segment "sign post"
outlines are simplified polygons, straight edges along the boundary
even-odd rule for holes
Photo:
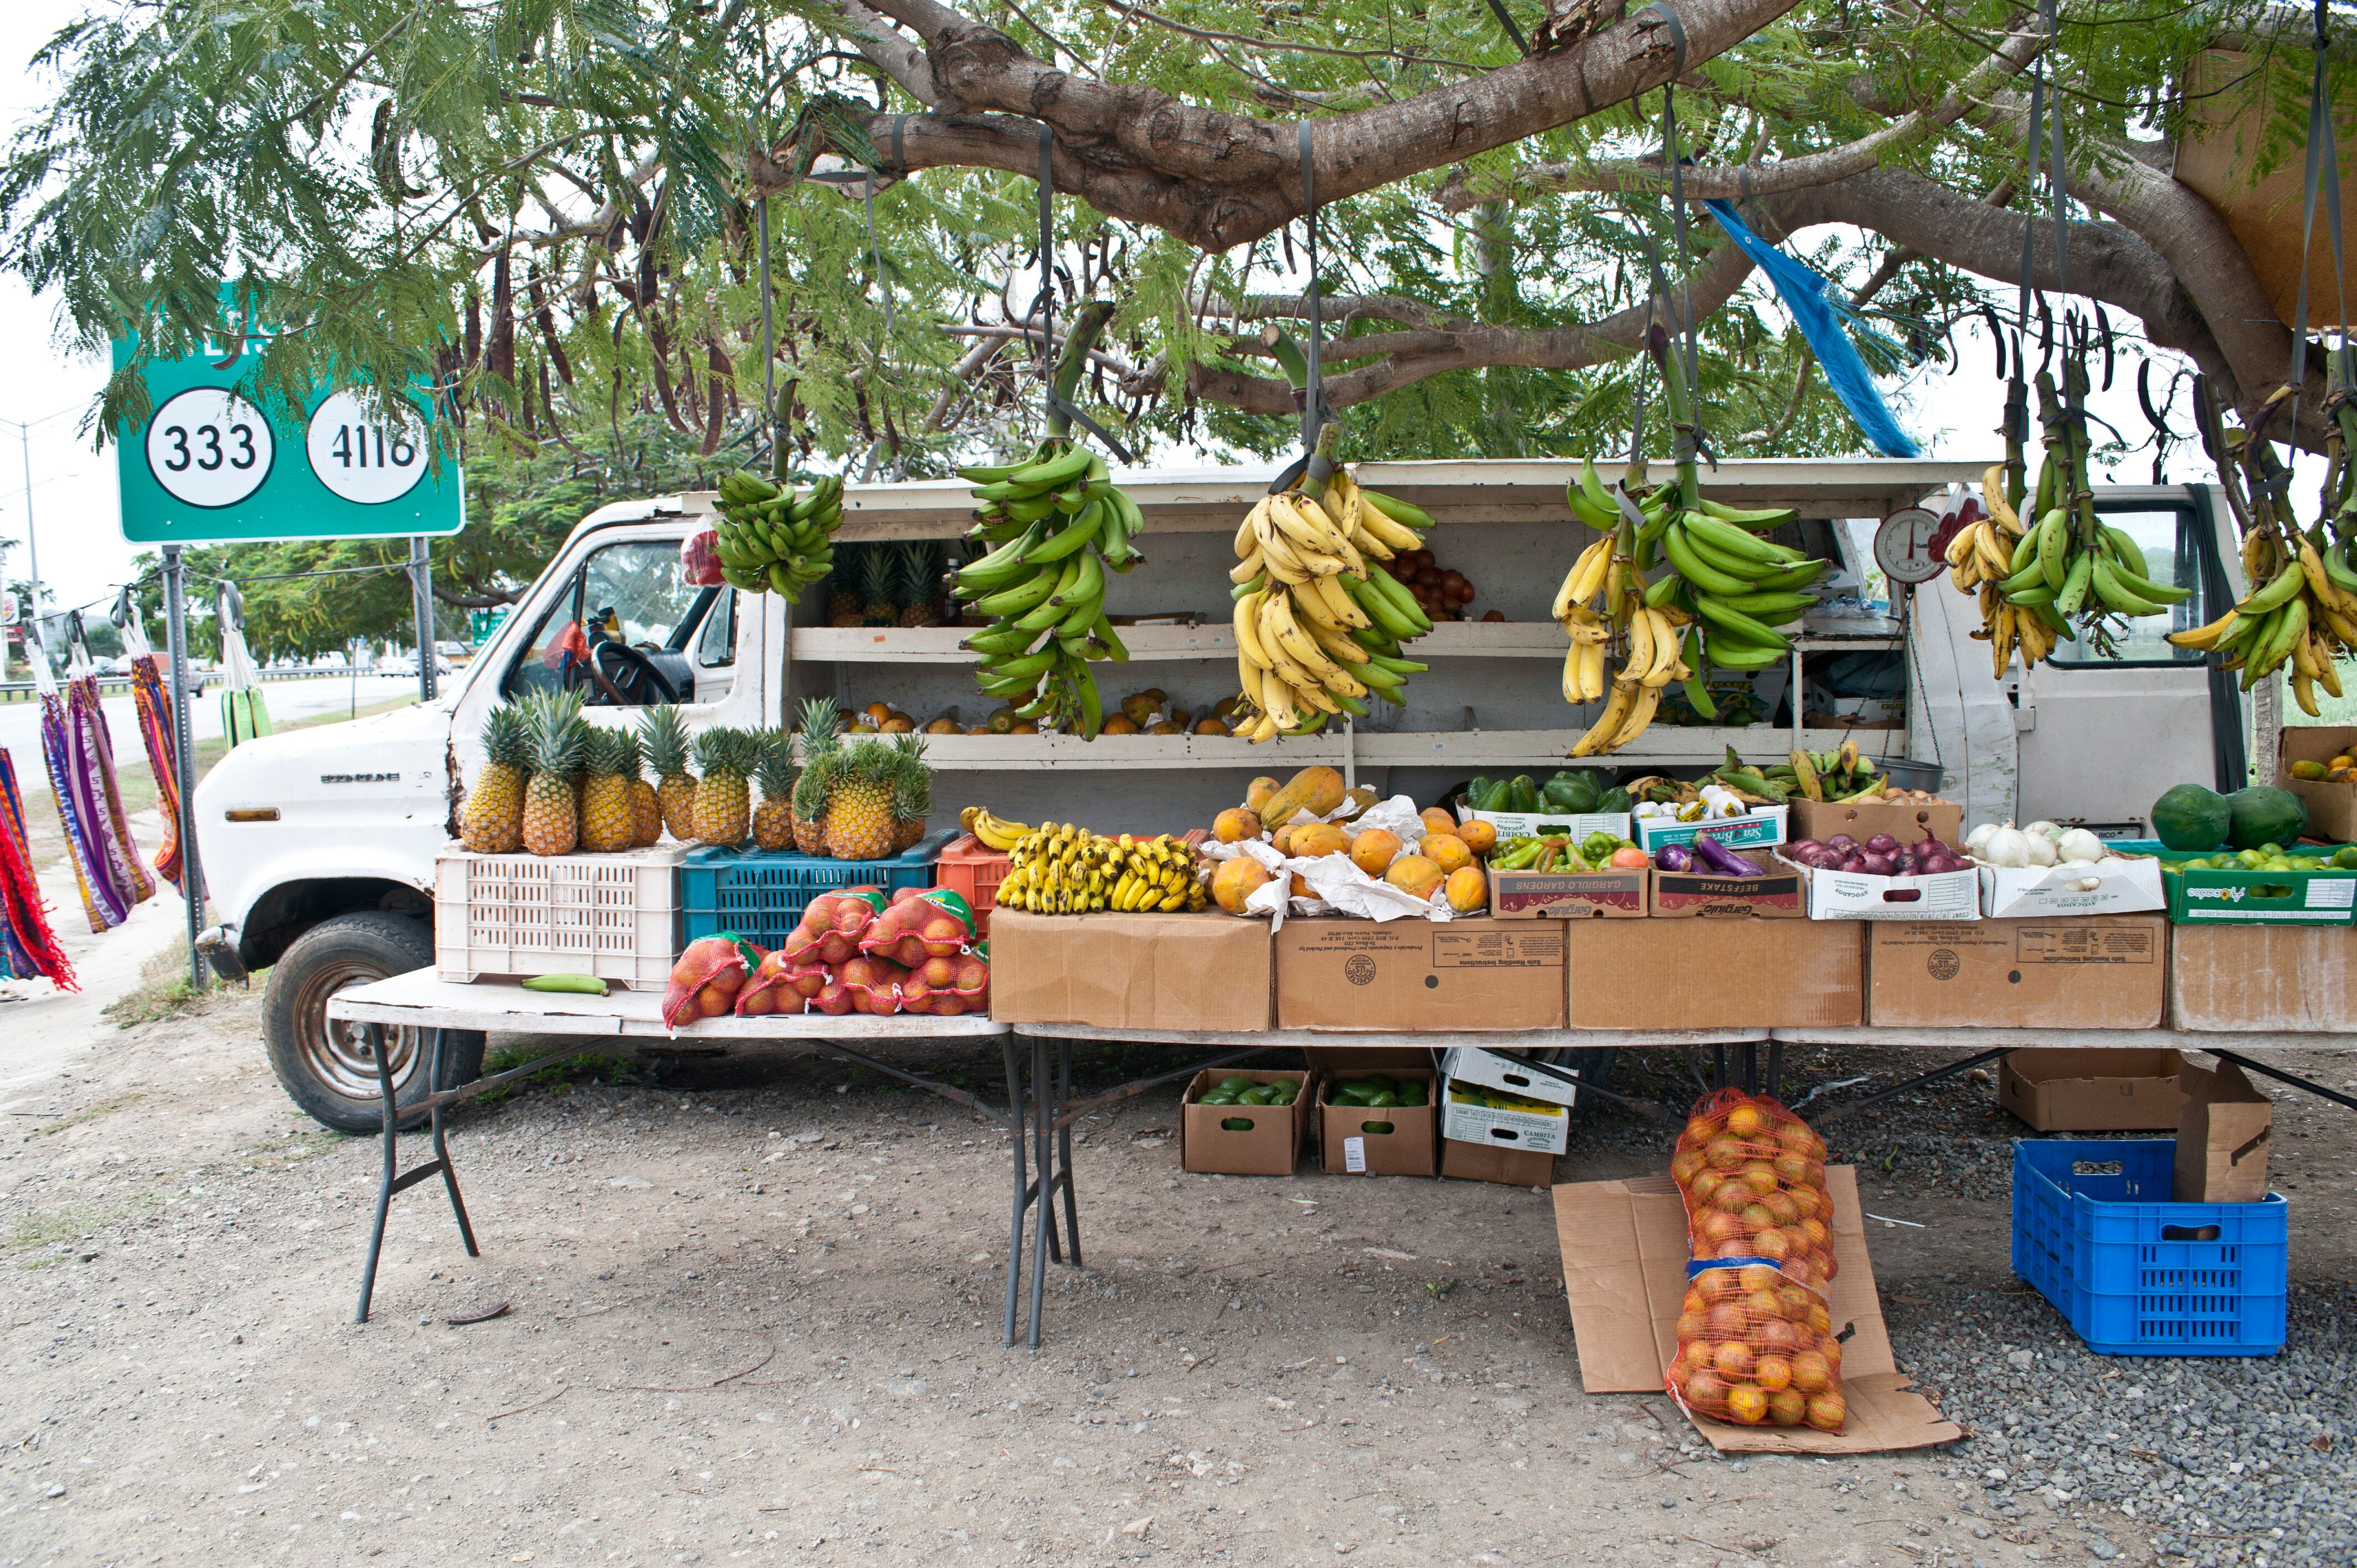
[[[372,410],[350,391],[331,390],[315,395],[300,424],[267,414],[240,390],[264,339],[248,332],[237,354],[223,362],[205,354],[140,367],[156,411],[143,429],[117,440],[122,531],[127,542],[162,547],[180,811],[178,828],[194,990],[205,989],[204,962],[196,947],[205,901],[195,824],[195,770],[188,697],[185,549],[195,544],[311,539],[407,538],[418,625],[422,695],[435,697],[429,537],[455,535],[465,527],[463,489],[457,463],[431,463],[430,406],[415,397],[388,400]],[[118,339],[113,360],[118,372],[133,364],[135,344]]]

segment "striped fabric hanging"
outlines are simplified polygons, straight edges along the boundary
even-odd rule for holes
[[[21,792],[9,752],[0,747],[0,975],[19,979],[47,976],[64,991],[79,990],[72,966],[57,941],[48,919],[48,907],[41,896],[33,869]]]
[[[95,675],[81,674],[69,680],[67,696],[74,779],[95,851],[126,914],[131,907],[153,897],[156,888],[141,860],[123,809],[100,690]]]
[[[173,718],[169,694],[164,688],[158,663],[153,653],[142,653],[131,660],[133,691],[140,730],[155,780],[165,837],[154,861],[155,871],[177,887],[180,877],[181,853],[178,835],[180,814]]]
[[[53,686],[39,694],[43,757],[69,848],[84,911],[92,932],[103,932],[122,923],[128,914],[128,906],[117,899],[104,869],[102,854],[96,852],[78,805],[79,796],[73,786],[66,703]],[[37,662],[37,682],[42,667]]]

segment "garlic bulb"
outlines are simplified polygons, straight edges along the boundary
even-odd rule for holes
[[[2034,831],[2025,830],[2024,834],[2029,865],[2035,867],[2049,867],[2056,864],[2059,856],[2055,840]]]
[[[2022,832],[2008,825],[1995,828],[1979,848],[1978,856],[1992,865],[2008,868],[2024,868],[2030,865],[2030,839]]]
[[[2061,863],[2072,865],[2093,864],[2106,859],[2108,852],[2102,840],[2093,832],[2083,828],[2074,828],[2062,834],[2057,846]]]

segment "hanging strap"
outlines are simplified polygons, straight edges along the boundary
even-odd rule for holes
[[[1682,75],[1687,54],[1687,35],[1680,18],[1668,6],[1658,4],[1647,6],[1639,16],[1658,16],[1671,34],[1673,59],[1669,80],[1663,84],[1663,155],[1669,166],[1674,234],[1682,270],[1677,297],[1673,306],[1681,341],[1676,345],[1688,390],[1690,422],[1675,428],[1673,460],[1683,464],[1699,457],[1716,467],[1716,456],[1701,433],[1699,411],[1698,345],[1692,302],[1692,258],[1674,100],[1676,80]],[[1667,302],[1671,298],[1654,263],[1657,293]]]
[[[1049,411],[1088,431],[1125,465],[1136,461],[1129,449],[1076,404],[1060,395],[1055,384],[1054,296],[1052,210],[1053,182],[1052,168],[1053,129],[1042,122],[1039,135],[1039,242],[1042,285],[1032,307],[1042,322],[1045,404]]]
[[[2344,347],[2348,340],[2348,315],[2337,153],[2327,96],[2327,61],[2330,44],[2326,0],[2316,0],[2313,78],[2305,162],[2301,263],[2289,360],[2285,379],[2292,429],[2286,439],[2296,439],[2298,408],[2305,379],[2309,312],[2309,263],[2319,191],[2324,195],[2335,274],[2337,308]]]
[[[1314,453],[1321,425],[1333,420],[1324,397],[1322,372],[1322,303],[1318,273],[1318,220],[1315,186],[1311,125],[1306,120],[1297,127],[1303,193],[1308,272],[1307,296],[1309,323],[1307,346],[1307,381],[1303,395],[1302,439],[1305,451]]]

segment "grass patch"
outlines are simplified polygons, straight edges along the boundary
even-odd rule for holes
[[[15,1252],[51,1246],[76,1240],[137,1211],[141,1206],[135,1202],[119,1201],[106,1204],[69,1206],[37,1212],[22,1218],[0,1238],[0,1252]]]
[[[222,998],[225,986],[210,975],[207,989],[200,993],[191,990],[189,946],[184,935],[144,963],[139,986],[105,1005],[102,1014],[124,1029],[172,1018],[198,1015]]]
[[[73,1127],[91,1122],[103,1115],[137,1102],[145,1097],[143,1093],[134,1092],[107,1100],[49,1123],[37,1127],[26,1134],[27,1140],[59,1133]]]
[[[640,1082],[636,1056],[592,1051],[573,1056],[483,1092],[470,1103],[488,1106],[510,1099],[526,1087],[537,1086],[561,1095],[574,1083],[606,1085]],[[525,1065],[544,1052],[508,1045],[487,1053],[482,1070],[486,1077]]]

